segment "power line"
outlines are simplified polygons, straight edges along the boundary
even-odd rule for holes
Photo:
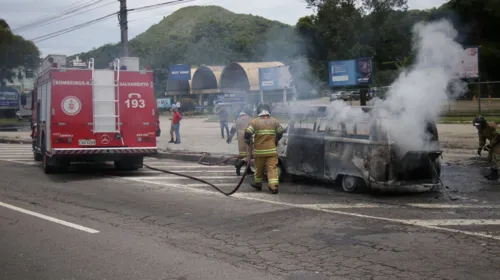
[[[79,5],[70,7],[70,8],[56,14],[52,16],[48,16],[43,19],[35,21],[35,22],[18,27],[13,30],[15,32],[20,32],[24,31],[54,22],[62,19],[60,17],[68,18],[66,17],[70,16],[75,13],[80,13],[84,10],[97,4],[105,0],[92,0],[87,2],[86,2]]]
[[[71,17],[75,15],[69,14],[66,15],[61,17],[54,18],[41,23],[35,25],[35,26],[23,28],[22,30],[16,32],[23,32],[31,29],[35,29],[45,25],[60,21]],[[110,3],[105,3],[101,5],[94,7],[90,9],[84,10],[79,10],[77,15],[80,15],[88,12],[102,7],[111,5],[112,4],[116,4],[113,2],[108,2]]]
[[[109,14],[105,16],[80,24],[64,29],[54,32],[41,36],[31,39],[34,43],[37,43],[43,41],[62,35],[73,31],[79,29],[83,28],[108,19],[118,14],[116,11],[115,13]]]
[[[174,5],[179,4],[196,1],[197,0],[172,0],[174,1],[170,1],[156,4],[140,7],[136,8],[128,9],[128,12],[137,12],[149,10],[164,6]]]
[[[64,29],[54,32],[47,34],[31,39],[35,43],[41,42],[73,31],[101,22],[110,18],[118,14],[118,12],[114,12],[114,13],[106,15],[102,17],[98,18]],[[190,2],[197,1],[195,0],[172,0],[174,1],[169,1],[161,3],[140,7],[126,10],[132,12],[140,12],[164,6],[173,5]],[[101,1],[103,0],[96,0]]]
[[[13,30],[16,29],[29,25],[35,22],[37,22],[41,20],[44,20],[60,13],[67,11],[67,10],[72,8],[78,3],[86,1],[87,0],[82,0],[84,1],[79,1],[72,4],[63,9],[51,14],[47,15],[37,18],[31,20],[21,25],[12,27]]]

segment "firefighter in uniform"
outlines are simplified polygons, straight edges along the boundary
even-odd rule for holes
[[[245,142],[244,136],[245,130],[252,121],[252,116],[253,110],[250,106],[246,106],[243,111],[239,113],[239,117],[237,118],[235,123],[232,127],[229,134],[227,139],[227,143],[230,144],[235,134],[237,134],[239,154],[243,159],[237,160],[235,164],[236,169],[236,173],[239,177],[242,167],[246,164],[245,159],[248,155],[247,150],[248,145]]]
[[[485,176],[486,179],[491,180],[499,180],[498,169],[500,166],[500,145],[497,144],[500,142],[500,132],[497,128],[495,124],[489,124],[483,116],[478,116],[473,120],[473,125],[477,128],[478,132],[479,142],[479,146],[476,153],[480,156],[483,149],[488,150],[488,159],[491,164],[491,173]],[[489,144],[486,146],[486,140],[489,140]]]
[[[266,103],[262,103],[257,107],[258,118],[252,120],[252,121],[246,129],[244,137],[247,144],[251,144],[252,136],[255,135],[253,152],[256,170],[254,176],[254,182],[251,186],[258,190],[262,190],[262,185],[264,174],[264,169],[267,169],[268,187],[272,194],[278,194],[279,178],[279,174],[277,174],[278,157],[277,154],[277,144],[283,135],[283,129],[278,120],[270,116],[271,114],[270,106]]]

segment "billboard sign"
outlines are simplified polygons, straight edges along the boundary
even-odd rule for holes
[[[0,109],[19,107],[19,91],[13,87],[8,86],[6,87],[0,87]]]
[[[479,78],[479,47],[469,47],[471,48],[466,48],[463,53],[462,59],[459,67],[458,74],[461,78]]]
[[[171,65],[169,71],[169,79],[172,80],[180,80],[187,81],[191,80],[191,65],[189,64],[178,64],[174,65]]]
[[[245,95],[243,94],[229,93],[227,94],[219,95],[217,99],[218,102],[216,103],[244,103],[245,101]]]
[[[157,108],[160,109],[167,109],[171,107],[171,99],[169,98],[158,98],[157,101]]]
[[[363,58],[359,58],[351,60],[333,61],[329,62],[329,82],[330,86],[342,87],[343,86],[370,85],[373,83],[373,72],[372,59],[368,57]]]
[[[341,61],[333,61],[329,62],[329,82],[330,86],[352,86],[357,84],[356,69],[356,60],[343,60]]]
[[[369,85],[373,84],[373,71],[372,60],[369,56],[364,58],[360,58],[356,59],[356,70],[357,84],[360,85]]]
[[[267,91],[280,90],[291,87],[292,77],[289,71],[289,66],[277,66],[279,67],[259,68],[259,79],[260,89],[263,91]]]

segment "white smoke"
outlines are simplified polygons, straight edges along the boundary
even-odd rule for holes
[[[415,64],[401,74],[391,86],[384,100],[378,99],[374,100],[373,111],[380,119],[382,128],[386,131],[392,140],[404,151],[426,149],[429,143],[426,129],[428,121],[437,121],[448,100],[448,96],[457,97],[463,92],[464,86],[456,76],[455,72],[463,54],[463,48],[455,40],[457,32],[449,21],[444,20],[435,22],[416,24],[413,30],[414,36],[414,47],[417,54]],[[334,101],[329,109],[329,118],[335,122],[348,122],[353,120],[360,121],[368,116],[359,108],[351,107],[340,101]]]

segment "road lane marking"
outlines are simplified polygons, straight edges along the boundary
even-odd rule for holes
[[[294,208],[299,208],[346,216],[382,221],[407,225],[412,226],[417,226],[429,229],[463,234],[472,236],[498,240],[500,241],[500,236],[493,235],[485,233],[454,229],[441,227],[425,223],[425,220],[413,220],[397,219],[354,213],[328,209],[320,207],[321,204],[298,204],[266,199],[250,196],[244,193],[236,193],[231,196],[235,198],[266,203]],[[188,185],[180,186],[182,185],[168,183],[139,180],[127,177],[117,177],[119,178],[132,181],[153,184],[182,190],[186,192],[201,193],[211,195],[219,195],[219,193],[205,189],[199,189],[193,188]],[[278,196],[276,199],[280,199]]]
[[[118,178],[132,181],[158,185],[180,189],[187,189],[187,191],[191,191],[201,193],[212,194],[216,193],[210,188],[209,190],[207,189],[198,189],[195,187],[210,187],[209,185],[202,183],[182,184],[184,183],[173,183],[161,182],[149,181],[146,179],[138,179],[135,177],[121,177],[117,176]],[[232,187],[236,186],[237,182],[235,183],[215,183],[217,186],[222,187]]]
[[[410,223],[416,223],[433,226],[472,226],[493,225],[500,225],[500,219],[434,219],[430,220],[420,219],[413,219],[411,220],[406,220]]]
[[[438,229],[438,230],[464,234],[479,237],[489,238],[491,239],[500,240],[500,236],[493,235],[484,233],[453,229],[440,227],[433,225],[426,224],[424,220],[413,220],[397,219],[375,216],[368,215],[334,210],[327,209],[314,206],[304,206],[291,203],[270,200],[258,198],[249,198],[237,193],[232,196],[234,197],[269,203],[279,205],[300,208],[315,210],[330,213],[361,218],[404,224],[407,225],[419,226],[424,228],[433,229]]]
[[[42,163],[39,163],[32,161],[31,162],[27,161],[10,160],[8,160],[0,158],[0,160],[4,161],[9,162],[17,163],[27,165],[38,165]]]
[[[49,221],[75,229],[89,233],[99,233],[99,231],[76,224],[48,216],[35,212],[21,208],[8,204],[1,202],[0,201],[0,206],[16,211],[33,216]]]
[[[183,177],[181,176],[172,175],[170,176],[135,176],[133,177],[139,180],[162,180],[166,179],[171,180],[187,180],[185,179],[193,180],[190,178]],[[239,179],[241,178],[235,175],[231,175],[233,176],[196,176],[196,178],[205,180],[214,179],[212,180],[229,179]]]

